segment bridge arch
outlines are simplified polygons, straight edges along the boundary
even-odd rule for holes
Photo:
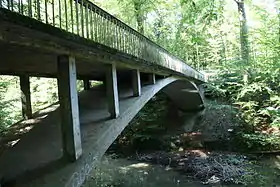
[[[87,158],[81,158],[83,159],[76,162],[81,162],[81,166],[80,172],[75,172],[70,178],[66,185],[67,186],[78,186],[75,184],[81,185],[86,178],[90,173],[91,169],[89,170],[88,168],[94,168],[96,164],[110,146],[127,126],[129,123],[145,105],[154,95],[161,91],[165,92],[170,98],[178,107],[180,109],[184,111],[193,110],[199,110],[204,106],[203,93],[200,87],[193,82],[186,79],[179,78],[173,77],[169,77],[162,80],[159,80],[156,84],[143,87],[141,96],[137,97],[128,97],[132,93],[124,91],[120,96],[120,114],[118,118],[106,121],[104,124],[107,128],[103,133],[99,140],[93,146],[96,151],[90,152],[86,152]],[[125,104],[124,102],[124,98],[128,98]]]
[[[84,181],[109,147],[134,117],[155,94],[162,90],[178,105],[178,107],[184,110],[199,108],[203,103],[202,95],[195,83],[188,80],[174,77],[169,77],[158,81],[154,84],[143,86],[141,96],[137,97],[131,97],[132,92],[131,88],[119,90],[120,104],[120,113],[119,117],[112,119],[108,118],[108,113],[106,109],[106,96],[104,99],[104,90],[101,85],[95,89],[88,90],[83,92],[79,95],[79,105],[81,126],[82,144],[83,154],[76,162],[69,164],[58,161],[62,155],[62,148],[60,123],[58,119],[60,106],[56,104],[41,112],[35,115],[33,120],[23,122],[35,127],[27,134],[13,147],[13,151],[5,152],[0,159],[0,168],[5,168],[5,170],[0,170],[0,175],[3,181],[12,181],[16,175],[18,184],[21,184],[25,182],[26,175],[36,175],[43,171],[49,173],[34,179],[31,183],[36,186],[63,186],[71,187],[81,186]],[[182,102],[178,103],[176,98],[180,98]],[[189,96],[193,100],[187,100]]]

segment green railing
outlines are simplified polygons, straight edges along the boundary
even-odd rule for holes
[[[159,65],[191,77],[204,81],[204,75],[184,63],[184,61],[174,56],[164,49],[118,19],[105,11],[88,0],[0,0],[0,8],[4,8],[9,10],[38,20],[42,22],[72,33],[93,41],[104,45],[108,47],[116,49],[121,52],[131,55],[139,59],[155,64]]]

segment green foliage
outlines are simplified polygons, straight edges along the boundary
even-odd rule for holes
[[[236,68],[238,70],[231,69],[231,73],[224,71],[219,74],[214,79],[208,89],[210,88],[209,94],[212,96],[224,97],[230,100],[239,110],[239,116],[243,119],[245,123],[238,138],[241,143],[247,145],[247,149],[264,150],[280,149],[279,131],[280,123],[280,110],[279,73],[275,74],[275,71],[267,67],[266,71],[261,71],[257,69],[251,69],[251,74],[248,81],[244,82],[243,78],[243,73]]]
[[[167,108],[169,100],[165,94],[158,94],[151,99],[141,110],[134,118],[130,123],[126,129],[119,137],[117,141],[117,146],[112,149],[119,148],[119,150],[123,150],[128,152],[132,150],[142,149],[142,148],[147,150],[150,149],[158,149],[166,143],[162,137],[160,137],[162,133],[166,132],[166,126],[164,122],[167,111],[168,112]]]
[[[21,115],[20,110],[21,112],[21,105],[19,105],[20,97],[20,93],[18,89],[18,85],[17,84],[19,80],[18,79],[14,77],[4,76],[0,76],[0,132],[5,130],[12,124],[19,120]]]

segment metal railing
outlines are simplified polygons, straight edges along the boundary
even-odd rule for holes
[[[133,56],[142,60],[162,66],[197,79],[204,80],[204,75],[184,63],[184,61],[174,56],[164,49],[118,19],[105,11],[88,0],[0,0],[0,8],[4,8],[9,10],[38,20],[45,23],[72,33],[114,49]]]

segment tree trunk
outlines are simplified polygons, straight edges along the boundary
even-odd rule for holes
[[[278,25],[279,23],[278,28],[278,41],[280,44],[280,8],[278,8]]]
[[[135,15],[137,24],[137,28],[138,32],[141,32],[139,33],[144,34],[144,17],[142,9],[142,4],[141,0],[133,0],[135,12]]]
[[[249,52],[250,51],[249,48],[248,31],[248,28],[246,15],[244,3],[244,0],[235,0],[236,4],[237,3],[239,15],[240,17],[240,35],[241,53],[241,57],[243,61],[247,64],[249,64],[249,57],[250,59]]]

